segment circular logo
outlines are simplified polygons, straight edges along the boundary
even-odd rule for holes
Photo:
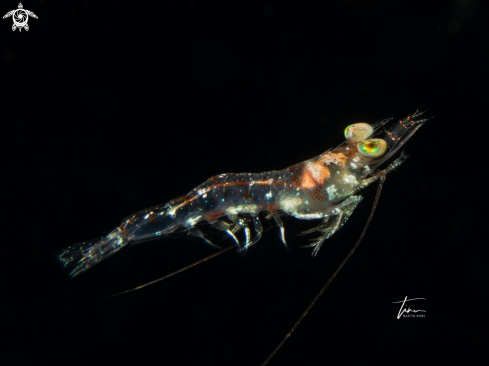
[[[27,24],[28,20],[28,16],[27,12],[23,9],[16,9],[13,14],[13,21],[15,25],[19,28],[21,28],[25,26]]]

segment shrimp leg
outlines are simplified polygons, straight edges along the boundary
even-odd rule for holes
[[[316,256],[324,241],[331,237],[339,229],[345,224],[358,204],[363,200],[363,196],[352,196],[325,214],[327,215],[323,220],[321,224],[314,228],[302,232],[301,235],[312,233],[316,231],[320,232],[321,236],[315,239],[313,243],[302,247],[314,247],[312,255]]]
[[[205,242],[206,243],[211,246],[218,249],[222,249],[222,248],[212,243],[209,239],[205,237],[204,233],[199,229],[197,227],[193,227],[189,229],[188,228],[188,233],[192,235],[203,239]]]
[[[285,236],[283,223],[280,217],[277,213],[272,213],[272,216],[273,218],[280,230],[280,233],[281,239],[285,247],[288,249],[285,239]]]
[[[221,219],[211,224],[215,228],[222,231],[226,232],[230,236],[231,236],[236,243],[239,249],[238,251],[244,253],[252,245],[259,241],[261,237],[263,231],[262,226],[258,218],[259,217],[252,217],[253,224],[256,233],[253,239],[250,241],[251,236],[251,232],[247,222],[249,219],[241,217],[237,215],[229,215],[230,220],[234,222],[234,229],[232,225]],[[242,229],[245,231],[245,245],[242,247],[234,233]]]
[[[259,241],[261,237],[263,232],[263,228],[259,219],[256,215],[255,217],[252,218],[255,231],[255,236],[250,245],[252,245],[258,242]]]
[[[236,243],[239,249],[240,245],[240,244],[233,231],[232,230],[232,226],[228,223],[223,220],[219,220],[211,224],[214,228],[218,229],[218,230],[226,232]]]

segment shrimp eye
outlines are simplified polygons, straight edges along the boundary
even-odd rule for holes
[[[350,125],[345,129],[345,138],[350,140],[353,141],[362,141],[368,139],[373,133],[373,129],[369,124],[362,122]]]
[[[373,138],[375,139],[370,139],[358,142],[357,147],[360,154],[366,157],[371,159],[375,159],[379,158],[384,155],[387,149],[387,143],[382,139]]]

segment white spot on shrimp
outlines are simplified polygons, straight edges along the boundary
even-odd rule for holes
[[[202,195],[208,192],[209,190],[209,188],[205,188],[203,189],[199,189],[197,192],[198,195]]]
[[[200,215],[198,216],[189,218],[186,223],[190,225],[190,227],[196,226],[195,225],[199,220],[202,216]]]
[[[300,198],[292,198],[281,201],[280,204],[281,208],[286,212],[290,213],[291,214],[295,214],[297,211],[297,207],[302,204],[302,199]]]
[[[265,195],[265,196],[268,200],[271,199],[272,195],[272,194],[271,190],[270,192]]]
[[[353,162],[350,163],[350,164],[353,169],[357,169],[357,165]]]
[[[329,200],[332,200],[338,195],[336,194],[337,190],[335,186],[336,185],[332,185],[327,188],[327,192],[328,194]]]
[[[175,214],[176,209],[171,209],[173,210],[168,211],[168,215],[171,217],[173,217]]]
[[[344,177],[344,181],[346,184],[350,184],[357,185],[359,184],[355,176],[351,175],[349,175]]]
[[[273,182],[273,178],[271,178],[268,180],[268,184],[271,185]]]
[[[231,207],[227,209],[226,212],[229,215],[234,215],[238,214],[238,212],[236,208],[235,207]]]
[[[226,214],[231,215],[236,215],[240,213],[249,213],[254,214],[258,212],[258,208],[257,205],[238,205],[240,206],[232,207],[226,209]]]

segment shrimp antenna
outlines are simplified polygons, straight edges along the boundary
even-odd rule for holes
[[[219,251],[195,262],[182,268],[162,277],[134,288],[127,290],[108,296],[109,297],[114,297],[123,294],[138,290],[166,279],[184,271],[199,264],[204,262],[232,249],[235,246],[231,246],[231,247],[226,248]]]
[[[385,181],[386,173],[390,167],[388,167],[385,171],[381,171],[377,176],[372,178],[379,179],[379,183],[377,191],[375,200],[370,214],[362,232],[359,238],[354,246],[335,271],[318,293],[304,312],[299,318],[290,330],[278,345],[268,357],[262,365],[263,366],[267,365],[272,358],[279,350],[296,329],[301,322],[312,308],[320,297],[324,292],[346,263],[349,259],[354,253],[358,247],[364,236],[371,221],[378,203],[382,186]]]

